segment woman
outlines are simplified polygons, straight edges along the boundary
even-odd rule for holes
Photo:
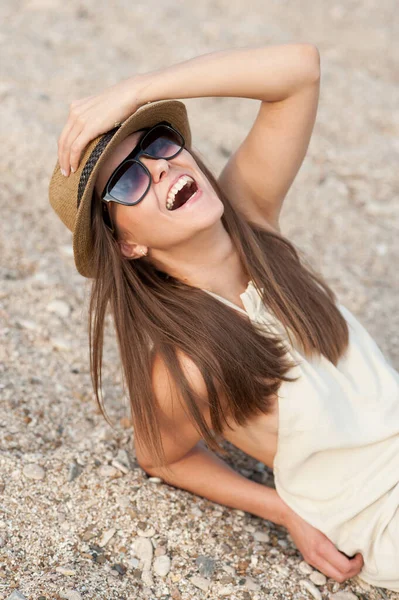
[[[103,326],[108,306],[112,312],[130,401],[138,462],[147,473],[216,502],[241,509],[285,526],[306,561],[339,583],[357,575],[371,584],[399,591],[399,523],[399,376],[355,317],[341,304],[319,274],[314,273],[278,228],[283,200],[305,156],[316,116],[320,81],[319,53],[312,44],[287,44],[216,52],[200,56],[174,66],[124,80],[101,93],[72,103],[69,117],[59,139],[58,161],[50,183],[50,203],[72,233],[75,262],[80,274],[93,279],[89,331],[93,385],[100,408]],[[261,100],[254,125],[217,180],[191,146],[191,133],[184,104],[172,98],[235,96]],[[249,480],[230,469],[212,450],[221,450],[217,439],[226,439],[274,470],[276,490]]]

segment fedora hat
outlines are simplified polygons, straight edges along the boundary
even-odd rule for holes
[[[62,175],[58,159],[49,183],[49,202],[61,220],[73,234],[73,249],[75,264],[79,273],[85,277],[92,277],[91,262],[93,244],[91,226],[91,203],[97,175],[103,163],[121,141],[136,131],[144,128],[151,127],[161,121],[167,121],[183,135],[186,147],[191,148],[191,134],[186,107],[180,100],[160,100],[145,104],[140,107],[120,125],[92,140],[85,149],[80,159],[79,165],[75,173],[70,173],[69,178]]]

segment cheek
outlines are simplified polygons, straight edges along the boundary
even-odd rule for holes
[[[160,211],[155,199],[146,196],[139,204],[131,207],[120,205],[114,205],[114,214],[112,215],[120,230],[131,233],[134,237],[145,230],[146,230],[148,224],[154,223],[154,220],[160,217]]]

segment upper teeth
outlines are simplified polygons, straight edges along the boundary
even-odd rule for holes
[[[169,210],[172,207],[174,203],[175,197],[178,191],[182,189],[186,183],[193,182],[194,180],[190,177],[186,175],[182,175],[179,179],[172,187],[169,192],[167,198],[166,205]]]

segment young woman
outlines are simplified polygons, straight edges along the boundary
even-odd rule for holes
[[[103,327],[108,306],[113,318],[131,406],[137,458],[145,472],[218,503],[246,511],[286,527],[305,560],[326,575],[340,582],[357,575],[371,584],[399,591],[399,377],[361,323],[339,302],[320,274],[316,274],[279,230],[279,216],[284,199],[305,156],[316,116],[320,82],[319,51],[311,44],[286,44],[209,53],[173,66],[124,80],[99,94],[72,102],[69,117],[59,139],[58,161],[50,183],[50,203],[72,232],[75,262],[80,274],[93,279],[89,331],[93,385],[100,406]],[[261,100],[256,122],[216,179],[193,149],[185,104],[172,98],[234,96]],[[274,470],[276,490],[240,476],[211,450],[223,451],[217,441],[224,438]]]

